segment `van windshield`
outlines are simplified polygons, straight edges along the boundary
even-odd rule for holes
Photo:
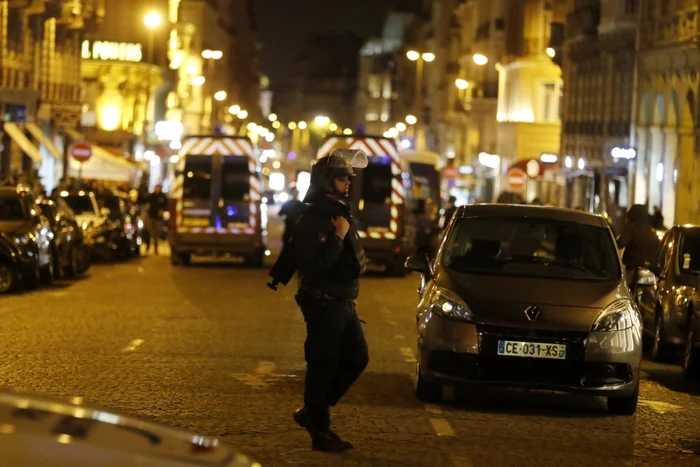
[[[250,176],[247,156],[224,156],[222,167],[222,198],[229,200],[243,200],[245,196],[249,194],[250,182]]]
[[[212,160],[210,156],[188,156],[185,163],[184,176],[183,193],[185,199],[211,199]]]

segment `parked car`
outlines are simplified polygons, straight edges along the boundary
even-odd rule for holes
[[[105,207],[101,207],[94,193],[89,191],[80,190],[71,192],[61,192],[60,196],[71,208],[75,214],[77,222],[81,225],[85,237],[84,242],[91,252],[91,256],[102,261],[110,261],[116,256],[119,249],[123,231],[118,221],[110,217],[112,211]]]
[[[616,244],[606,221],[602,216],[571,210],[524,205],[482,204],[459,207],[453,217],[435,259],[429,263],[425,257],[410,256],[405,266],[422,274],[417,316],[418,367],[416,381],[416,396],[422,400],[440,400],[443,384],[472,384],[555,390],[607,397],[609,412],[616,414],[633,414],[637,409],[642,351],[641,319],[626,282]]]
[[[50,466],[54,467],[103,466],[135,467],[145,466],[172,467],[261,467],[256,462],[215,438],[196,434],[98,408],[70,403],[60,399],[3,391],[0,394],[0,414],[2,465],[17,467]]]
[[[43,196],[36,203],[49,221],[54,237],[56,255],[54,259],[54,271],[58,277],[74,278],[83,273],[89,268],[89,254],[84,245],[84,234],[76,219],[75,215],[64,199],[60,198],[54,200]]]
[[[22,274],[23,264],[20,250],[10,238],[4,234],[0,234],[0,294],[4,294],[16,289],[19,285],[22,279]]]
[[[688,316],[688,331],[685,342],[682,362],[683,374],[686,379],[692,381],[700,381],[700,276],[695,287],[695,292],[689,305]]]
[[[98,195],[97,200],[108,220],[108,225],[112,226],[111,238],[114,243],[113,251],[115,255],[123,259],[140,255],[140,247],[142,240],[143,222],[139,222],[140,218],[137,210],[133,204],[127,197],[114,193]]]
[[[637,303],[643,319],[644,332],[652,341],[652,358],[659,360],[669,359],[677,350],[686,345],[693,318],[693,298],[696,292],[700,270],[700,226],[675,226],[667,231],[653,261],[646,270],[638,271],[636,275],[653,273],[653,279],[646,285],[638,287],[635,294]]]
[[[24,185],[0,187],[0,232],[10,238],[18,249],[21,262],[21,269],[20,274],[25,285],[30,288],[36,288],[42,281],[48,284],[52,283],[54,279],[54,263],[55,250],[54,237],[48,220],[36,204],[32,192]]]

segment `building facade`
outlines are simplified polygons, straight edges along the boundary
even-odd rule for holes
[[[569,0],[563,60],[565,87],[560,158],[561,173],[566,179],[566,189],[562,202],[569,207],[578,207],[594,212],[607,214],[618,231],[624,222],[624,215],[632,200],[630,169],[634,169],[634,162],[629,159],[631,152],[632,117],[635,83],[635,46],[637,27],[638,2],[608,0],[584,2]]]
[[[697,153],[698,128],[696,120],[698,100],[697,92],[699,84],[700,52],[697,47],[698,29],[698,2],[694,0],[663,1],[640,0],[639,5],[638,68],[635,116],[637,159],[634,181],[634,202],[661,208],[666,225],[700,222],[700,164]]]
[[[32,178],[36,170],[45,189],[51,190],[65,170],[66,131],[79,126],[81,105],[81,80],[80,76],[81,40],[84,33],[93,30],[104,13],[102,0],[40,0],[29,3],[0,1],[0,110],[2,114],[2,154],[0,158],[0,174],[2,178],[21,172]]]

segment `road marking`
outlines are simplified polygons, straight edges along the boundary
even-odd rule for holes
[[[434,415],[442,415],[442,409],[438,406],[432,404],[428,404],[425,406],[425,410],[430,413]]]
[[[145,342],[141,339],[134,339],[131,343],[122,350],[124,352],[132,352],[134,351]]]
[[[400,340],[407,338],[403,335],[394,335],[394,339],[399,340]]]
[[[473,467],[473,463],[468,458],[464,457],[452,457],[451,456],[450,461],[453,467]]]
[[[681,406],[676,405],[660,401],[647,400],[643,399],[639,399],[639,405],[649,407],[659,413],[662,414],[683,410]]]
[[[270,361],[263,361],[259,362],[257,367],[255,371],[256,374],[270,374],[274,371],[275,367],[275,363]]]
[[[78,405],[82,404],[83,400],[84,400],[83,397],[77,396],[72,398],[71,399],[71,403],[77,405]]]
[[[237,373],[232,376],[244,384],[245,384],[254,388],[265,388],[269,385],[267,383],[257,376],[253,374],[243,374]]]
[[[56,291],[54,292],[50,292],[48,295],[52,297],[59,298],[64,297],[68,295],[68,292],[64,291]]]
[[[407,347],[404,347],[400,349],[401,354],[403,355],[404,359],[407,363],[416,363],[417,361],[412,349]]]
[[[454,436],[454,432],[451,426],[446,420],[442,419],[432,419],[431,417],[430,422],[434,430],[438,436]]]

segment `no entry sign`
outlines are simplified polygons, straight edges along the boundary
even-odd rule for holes
[[[87,161],[91,158],[92,154],[92,145],[88,142],[81,141],[83,142],[77,142],[71,145],[70,149],[70,153],[73,158],[77,161],[83,163]]]

